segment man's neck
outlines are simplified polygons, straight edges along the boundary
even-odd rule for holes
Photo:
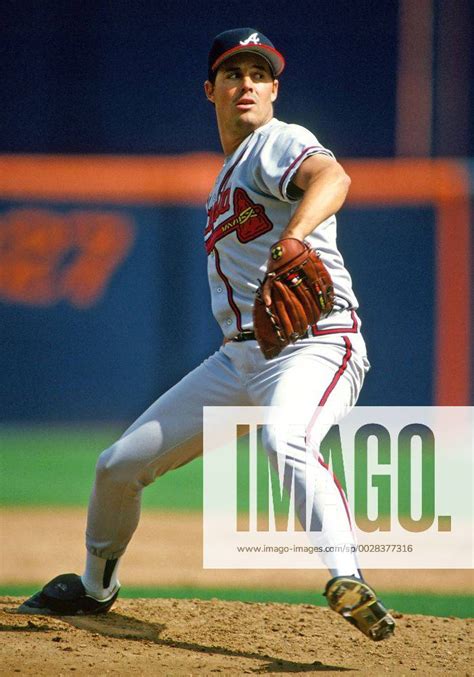
[[[232,155],[245,138],[247,138],[254,130],[254,128],[250,127],[246,130],[242,129],[237,133],[229,133],[229,130],[224,131],[219,128],[219,134],[222,147],[225,157]]]
[[[228,129],[222,129],[220,125],[218,124],[220,139],[223,151],[226,157],[232,155],[242,142],[257,129],[271,121],[269,119],[257,127],[250,125],[241,126],[235,129],[230,130]]]

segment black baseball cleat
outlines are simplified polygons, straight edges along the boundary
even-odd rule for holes
[[[371,639],[375,641],[386,639],[394,633],[395,621],[378,598],[374,590],[359,578],[351,576],[340,576],[332,579],[328,582],[324,593],[327,599],[329,606]]]
[[[119,588],[108,598],[104,600],[98,600],[87,594],[81,579],[77,574],[70,573],[57,576],[44,586],[42,590],[25,601],[18,609],[18,613],[48,615],[92,615],[106,613],[111,608],[119,593]]]

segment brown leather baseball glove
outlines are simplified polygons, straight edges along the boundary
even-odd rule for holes
[[[266,360],[276,357],[285,346],[307,336],[308,328],[331,311],[334,304],[334,292],[331,278],[317,252],[306,243],[295,238],[284,238],[275,243],[271,248],[267,272],[257,291],[253,311],[254,333]],[[263,298],[271,299],[271,305],[266,305]]]

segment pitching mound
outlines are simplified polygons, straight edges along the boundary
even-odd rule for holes
[[[195,675],[221,672],[226,675],[261,673],[273,674],[319,672],[332,673],[349,671],[376,674],[409,675],[416,671],[422,674],[469,675],[472,646],[472,621],[453,618],[399,615],[396,637],[377,643],[371,642],[330,610],[309,605],[298,605],[162,599],[122,600],[105,616],[60,618],[55,617],[18,615],[15,611],[20,598],[0,598],[0,629],[3,633],[0,645],[0,674],[7,675],[18,673],[33,675],[100,674],[123,675]]]

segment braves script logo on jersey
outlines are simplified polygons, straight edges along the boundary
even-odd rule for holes
[[[254,32],[256,33],[251,34],[246,40],[240,41],[240,45],[244,46],[250,44],[250,43],[255,44],[255,45],[260,44],[260,40],[258,36],[258,33]]]
[[[235,231],[239,241],[244,244],[253,240],[272,229],[274,225],[267,216],[263,206],[253,202],[244,189],[236,187],[233,198],[233,214],[217,226],[205,243],[206,250],[208,255],[219,240]],[[218,200],[209,210],[209,223],[206,231],[210,230],[219,216],[227,211],[229,207],[230,189],[223,191]]]
[[[230,207],[230,188],[224,189],[226,190],[221,190],[216,200],[213,204],[208,211],[208,221],[205,233],[207,234],[208,232],[213,230],[215,223],[220,216],[228,211]]]

